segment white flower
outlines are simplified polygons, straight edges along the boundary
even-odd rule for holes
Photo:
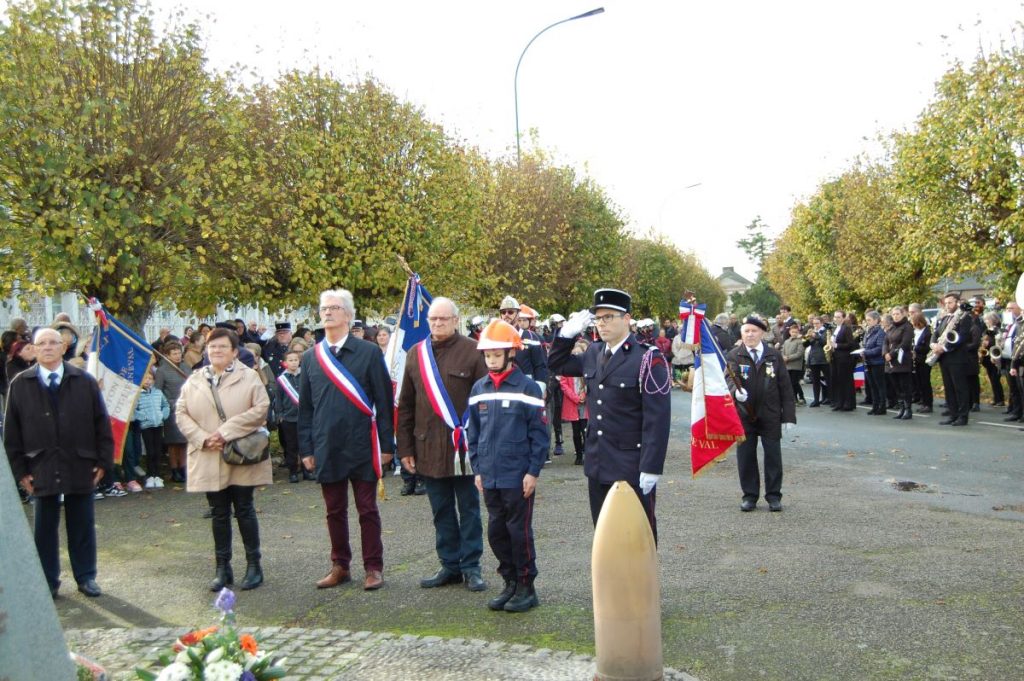
[[[186,648],[178,653],[174,661],[177,663],[187,666],[192,662],[188,654],[189,648]]]
[[[243,651],[244,659],[244,670],[251,670],[254,665],[266,656],[266,652],[260,649],[255,656],[246,651]]]
[[[217,660],[206,667],[203,677],[204,681],[237,681],[243,672],[241,665],[227,660]]]
[[[157,677],[157,681],[189,681],[192,677],[191,669],[186,665],[176,661],[164,668]]]
[[[223,657],[225,653],[225,649],[222,647],[218,647],[212,651],[206,656],[205,661],[206,664],[209,665],[219,660]]]

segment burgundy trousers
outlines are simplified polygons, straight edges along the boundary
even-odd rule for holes
[[[357,512],[359,517],[361,544],[364,569],[383,571],[382,525],[376,501],[377,483],[353,479],[342,481],[322,484],[322,494],[325,502],[327,525],[331,543],[331,558],[333,563],[346,569],[350,568],[352,553],[349,538],[348,509],[348,485],[351,484]]]

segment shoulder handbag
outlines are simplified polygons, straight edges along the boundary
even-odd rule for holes
[[[269,435],[265,429],[260,428],[250,433],[226,443],[222,451],[222,460],[226,463],[233,465],[250,465],[259,463],[269,458]],[[223,422],[227,420],[217,389],[214,384],[210,382],[211,390],[219,416]]]

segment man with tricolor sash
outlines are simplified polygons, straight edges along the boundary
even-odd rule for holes
[[[321,293],[319,310],[325,338],[301,359],[298,430],[300,450],[306,470],[315,470],[316,479],[321,485],[327,513],[327,524],[331,542],[332,569],[317,584],[318,588],[329,588],[351,581],[350,566],[352,555],[349,539],[347,492],[350,484],[359,518],[362,554],[365,573],[364,590],[376,590],[383,585],[383,551],[380,515],[376,504],[376,489],[384,466],[391,462],[393,451],[393,400],[392,383],[379,349],[375,344],[351,336],[350,329],[356,313],[352,294],[346,290],[329,290]]]
[[[424,589],[465,582],[470,591],[483,591],[487,586],[481,575],[480,560],[483,550],[483,539],[479,496],[468,457],[464,418],[471,389],[476,381],[487,374],[486,365],[474,342],[458,333],[459,309],[449,298],[439,297],[433,299],[427,314],[430,335],[411,349],[407,356],[398,404],[397,443],[403,467],[424,479],[433,515],[437,553],[441,566],[433,575],[419,582]]]

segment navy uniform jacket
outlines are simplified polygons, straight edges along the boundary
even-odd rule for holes
[[[757,435],[767,439],[780,440],[782,436],[781,423],[796,423],[794,393],[784,360],[779,352],[772,346],[762,342],[763,353],[755,367],[745,344],[734,348],[727,355],[727,382],[734,391],[734,375],[748,394],[748,400],[742,403],[736,400],[736,407],[747,436]]]
[[[303,354],[300,366],[300,398],[298,428],[300,454],[304,457],[314,455],[316,463],[316,478],[319,483],[337,482],[351,478],[366,481],[377,481],[377,476],[373,467],[370,437],[370,417],[364,414],[331,382],[317,360],[315,349]],[[394,404],[392,383],[381,352],[376,344],[348,335],[341,349],[340,361],[361,386],[371,404],[375,406],[379,441],[382,454],[394,453],[394,431],[393,422]]]
[[[574,339],[554,338],[549,358],[549,366],[556,375],[584,377],[587,389],[587,407],[590,415],[585,446],[584,473],[602,484],[610,484],[621,480],[637,487],[640,473],[662,474],[670,430],[671,396],[669,392],[659,393],[650,391],[652,387],[671,385],[668,364],[660,351],[640,343],[631,333],[602,370],[600,362],[605,346],[604,342],[595,342],[581,355],[571,355]],[[647,352],[651,353],[651,376],[641,385],[640,367]]]
[[[288,344],[280,344],[275,337],[267,341],[263,347],[262,354],[262,358],[269,366],[275,378],[285,371],[283,362],[288,350]]]
[[[523,350],[516,353],[514,360],[516,365],[528,376],[534,380],[546,384],[549,376],[549,369],[541,339],[537,334],[527,329],[521,331],[521,337],[525,346]]]
[[[548,454],[550,442],[544,415],[544,402],[539,385],[527,377],[516,367],[495,390],[492,376],[486,375],[478,380],[472,388],[469,399],[467,433],[469,456],[474,472],[482,478],[483,487],[487,489],[521,489],[526,473],[538,477]]]

